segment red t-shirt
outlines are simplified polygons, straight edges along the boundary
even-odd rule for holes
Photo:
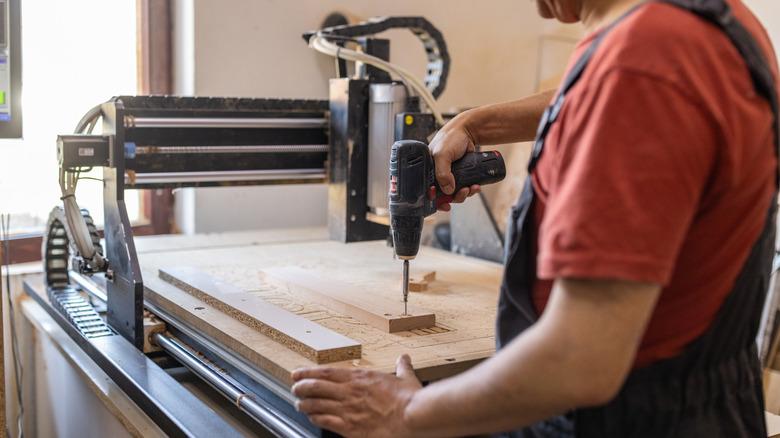
[[[537,280],[534,285],[534,304],[540,313],[546,304],[554,277],[619,279],[662,284],[663,290],[640,347],[635,364],[637,368],[675,355],[707,329],[733,285],[750,249],[763,228],[774,189],[776,165],[771,112],[767,101],[756,93],[742,57],[722,31],[689,12],[667,4],[650,3],[631,14],[605,37],[579,82],[569,92],[557,122],[552,126],[532,180],[538,200],[534,213],[537,224]],[[764,29],[740,1],[729,1],[736,17],[758,41],[778,76],[774,53]],[[582,41],[572,59],[576,60],[596,35],[591,35]]]

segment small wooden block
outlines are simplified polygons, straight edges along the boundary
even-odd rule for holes
[[[410,278],[409,283],[409,292],[422,292],[427,290],[429,283],[435,281],[436,275],[436,271],[424,271],[426,272],[416,274]]]
[[[409,292],[421,292],[426,291],[428,287],[428,283],[427,281],[415,278],[409,278]]]
[[[303,269],[295,267],[265,268],[265,280],[292,288],[297,293],[305,294],[307,298],[322,305],[337,311],[388,333],[392,333],[435,326],[435,314],[429,311],[409,306],[407,315],[402,315],[403,305],[399,291],[399,301],[390,300],[349,284],[325,278]]]
[[[159,268],[159,275],[161,279],[183,290],[237,320],[319,364],[361,358],[361,344],[302,317],[269,303],[230,284],[221,281],[192,267]]]
[[[153,334],[163,332],[166,330],[165,323],[152,314],[144,311],[143,325],[144,333],[144,341],[143,352],[146,353],[162,350],[157,344],[152,342],[151,338]]]

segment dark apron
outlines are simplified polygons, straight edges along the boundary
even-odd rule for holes
[[[632,371],[616,398],[604,406],[576,410],[562,416],[546,420],[507,435],[521,437],[694,437],[766,437],[760,365],[755,344],[755,339],[769,279],[775,239],[776,192],[769,207],[763,231],[754,245],[732,289],[708,330],[691,344],[678,356]],[[551,106],[544,112],[530,159],[527,179],[519,201],[512,211],[506,238],[505,271],[498,308],[497,344],[500,349],[538,319],[532,300],[532,287],[536,272],[535,227],[533,216],[534,191],[530,177],[544,149],[545,138],[558,116],[568,91],[575,85],[604,37],[615,24],[601,32],[568,74]],[[730,7],[722,0],[666,0],[666,2],[690,11],[717,26],[727,35],[743,57],[757,92],[769,101],[775,117],[775,133],[779,148],[777,98],[771,72],[758,45],[752,37],[731,14]]]

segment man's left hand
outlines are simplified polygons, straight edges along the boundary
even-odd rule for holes
[[[295,408],[307,415],[314,425],[348,437],[362,436],[385,437],[411,436],[412,434],[405,423],[404,416],[405,409],[412,397],[422,386],[416,377],[408,354],[398,357],[395,376],[377,371],[322,367],[304,368],[296,370],[292,373],[292,379],[297,382],[292,386],[292,393],[299,398]]]

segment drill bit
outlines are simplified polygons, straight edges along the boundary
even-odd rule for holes
[[[404,309],[403,316],[407,315],[408,307],[407,309],[408,303],[408,298],[409,276],[409,260],[404,260],[403,265],[403,293]]]

